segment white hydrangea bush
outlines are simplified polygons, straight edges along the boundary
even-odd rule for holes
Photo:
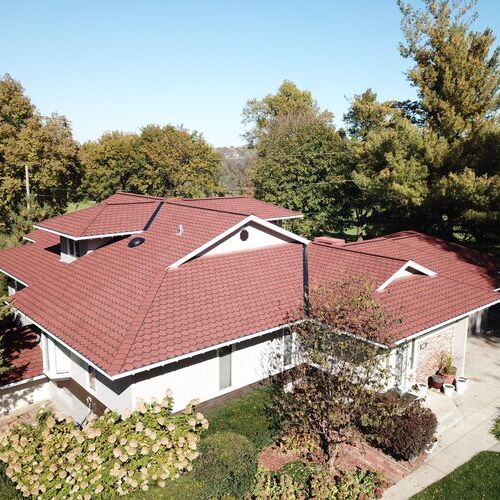
[[[139,489],[146,490],[155,485],[163,487],[167,481],[177,478],[184,472],[192,470],[192,461],[198,457],[197,447],[201,432],[208,427],[208,422],[201,413],[195,412],[195,402],[189,403],[183,413],[172,415],[173,399],[168,392],[164,400],[147,403],[139,400],[135,412],[126,411],[123,415],[108,410],[100,418],[92,414],[87,425],[81,431],[70,418],[43,409],[38,413],[36,425],[18,424],[11,427],[0,436],[0,459],[7,464],[6,473],[23,495],[43,499],[62,498],[87,499],[128,494]]]

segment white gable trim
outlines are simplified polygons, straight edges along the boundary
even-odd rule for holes
[[[65,237],[76,241],[94,239],[110,237],[123,236],[142,233],[143,230],[130,231],[124,232],[113,233],[93,235],[89,236],[83,236],[77,237],[58,231],[46,228],[42,226],[34,224],[33,226],[34,228],[46,231],[50,233]]]
[[[240,228],[245,226],[251,222],[266,228],[273,232],[281,235],[305,245],[310,241],[287,230],[279,227],[269,222],[254,215],[250,215],[238,223],[221,233],[211,240],[207,242],[178,260],[168,266],[167,269],[174,269],[195,257],[236,231]]]
[[[36,240],[34,240],[30,238],[26,237],[28,236],[23,236],[23,238],[22,239],[29,242],[36,243]]]
[[[304,215],[302,214],[300,215],[290,216],[280,217],[266,218],[263,220],[269,221],[273,221],[290,220],[295,219],[304,218]]]
[[[386,288],[393,282],[400,278],[406,276],[408,272],[408,268],[411,268],[425,275],[432,277],[437,275],[437,273],[417,263],[412,260],[409,260],[397,271],[382,284],[376,291],[381,292]]]

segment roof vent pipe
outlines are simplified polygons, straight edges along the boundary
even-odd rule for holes
[[[184,233],[184,228],[183,224],[179,224],[177,227],[177,231],[176,232],[177,236],[182,236]]]

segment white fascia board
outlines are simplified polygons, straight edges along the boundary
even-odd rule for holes
[[[408,268],[412,268],[425,275],[432,277],[437,275],[437,273],[417,263],[412,260],[409,260],[397,271],[382,284],[376,291],[381,292],[394,281],[404,276]]]
[[[304,218],[304,216],[302,213],[301,215],[289,216],[282,217],[266,218],[264,220],[268,221],[272,222],[271,221],[290,220],[295,219]]]
[[[403,344],[409,341],[438,329],[445,326],[449,324],[460,320],[474,313],[488,308],[492,306],[500,303],[500,299],[492,302],[474,309],[435,325],[397,341],[394,344],[395,346]]]
[[[143,232],[143,230],[130,231],[104,234],[93,235],[89,236],[83,236],[77,237],[58,231],[50,229],[34,224],[33,227],[37,229],[43,230],[56,235],[62,236],[75,241],[95,239],[110,237],[123,236],[131,235],[135,234],[139,234]]]
[[[305,245],[309,244],[309,240],[287,230],[279,227],[264,219],[262,219],[254,215],[250,215],[238,223],[218,235],[217,236],[168,266],[167,269],[174,269],[195,257],[204,251],[234,232],[252,222],[253,222],[274,232],[282,235]]]
[[[59,338],[44,327],[35,321],[21,310],[13,306],[13,308],[23,314],[27,318],[36,326],[50,337],[58,342],[71,352],[81,359],[86,363],[94,368],[109,379],[110,375],[108,374],[101,368],[84,356],[78,351],[73,348]]]
[[[43,374],[38,376],[16,382],[11,383],[0,387],[0,392],[7,389],[14,388],[20,386],[39,380],[46,379],[46,375]]]
[[[179,356],[148,365],[109,377],[112,381],[130,376],[159,367],[174,363],[199,355],[231,345],[234,345],[248,340],[284,329],[303,322],[305,320],[299,320],[294,322],[289,323],[258,332],[245,336],[211,346]]]
[[[13,279],[17,281],[23,285],[27,287],[29,286],[27,283],[14,276],[1,268],[0,267],[0,272]]]
[[[28,236],[23,236],[23,238],[22,239],[29,242],[36,243],[36,240],[34,240],[30,238],[26,237]]]

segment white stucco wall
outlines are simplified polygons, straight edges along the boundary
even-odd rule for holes
[[[291,239],[269,229],[250,223],[237,231],[207,250],[201,255],[211,255],[228,253],[238,251],[255,249],[292,242]],[[248,237],[244,242],[240,236],[242,231],[248,231]]]
[[[167,388],[173,392],[175,404],[174,411],[180,410],[192,399],[205,401],[240,388],[268,377],[277,365],[282,366],[278,360],[283,351],[283,332],[279,331],[234,344],[231,356],[231,387],[219,391],[219,363],[218,350],[213,350],[196,356],[120,379],[112,381],[99,372],[95,372],[95,391],[90,387],[87,363],[44,333],[42,335],[42,349],[44,357],[44,366],[46,374],[56,382],[72,379],[91,396],[109,408],[121,412],[135,407],[139,397],[145,400],[164,397]],[[56,387],[55,383],[50,386],[49,396],[61,412],[72,416],[80,422],[88,411],[87,404],[64,388]],[[57,367],[66,367],[66,372],[57,371]]]
[[[50,399],[50,392],[49,387],[51,383],[46,380],[35,380],[12,387],[5,388],[0,390],[0,416],[17,411],[28,405]]]
[[[261,337],[235,344],[233,348],[231,363],[231,387],[219,391],[219,359],[217,351],[213,351],[167,366],[155,373],[145,374],[136,378],[132,387],[132,398],[134,405],[138,397],[148,401],[153,397],[162,397],[167,389],[172,390],[174,398],[174,411],[181,410],[191,399],[198,399],[202,402],[267,378],[273,370],[277,355],[281,355],[282,349],[282,332],[278,332]]]

